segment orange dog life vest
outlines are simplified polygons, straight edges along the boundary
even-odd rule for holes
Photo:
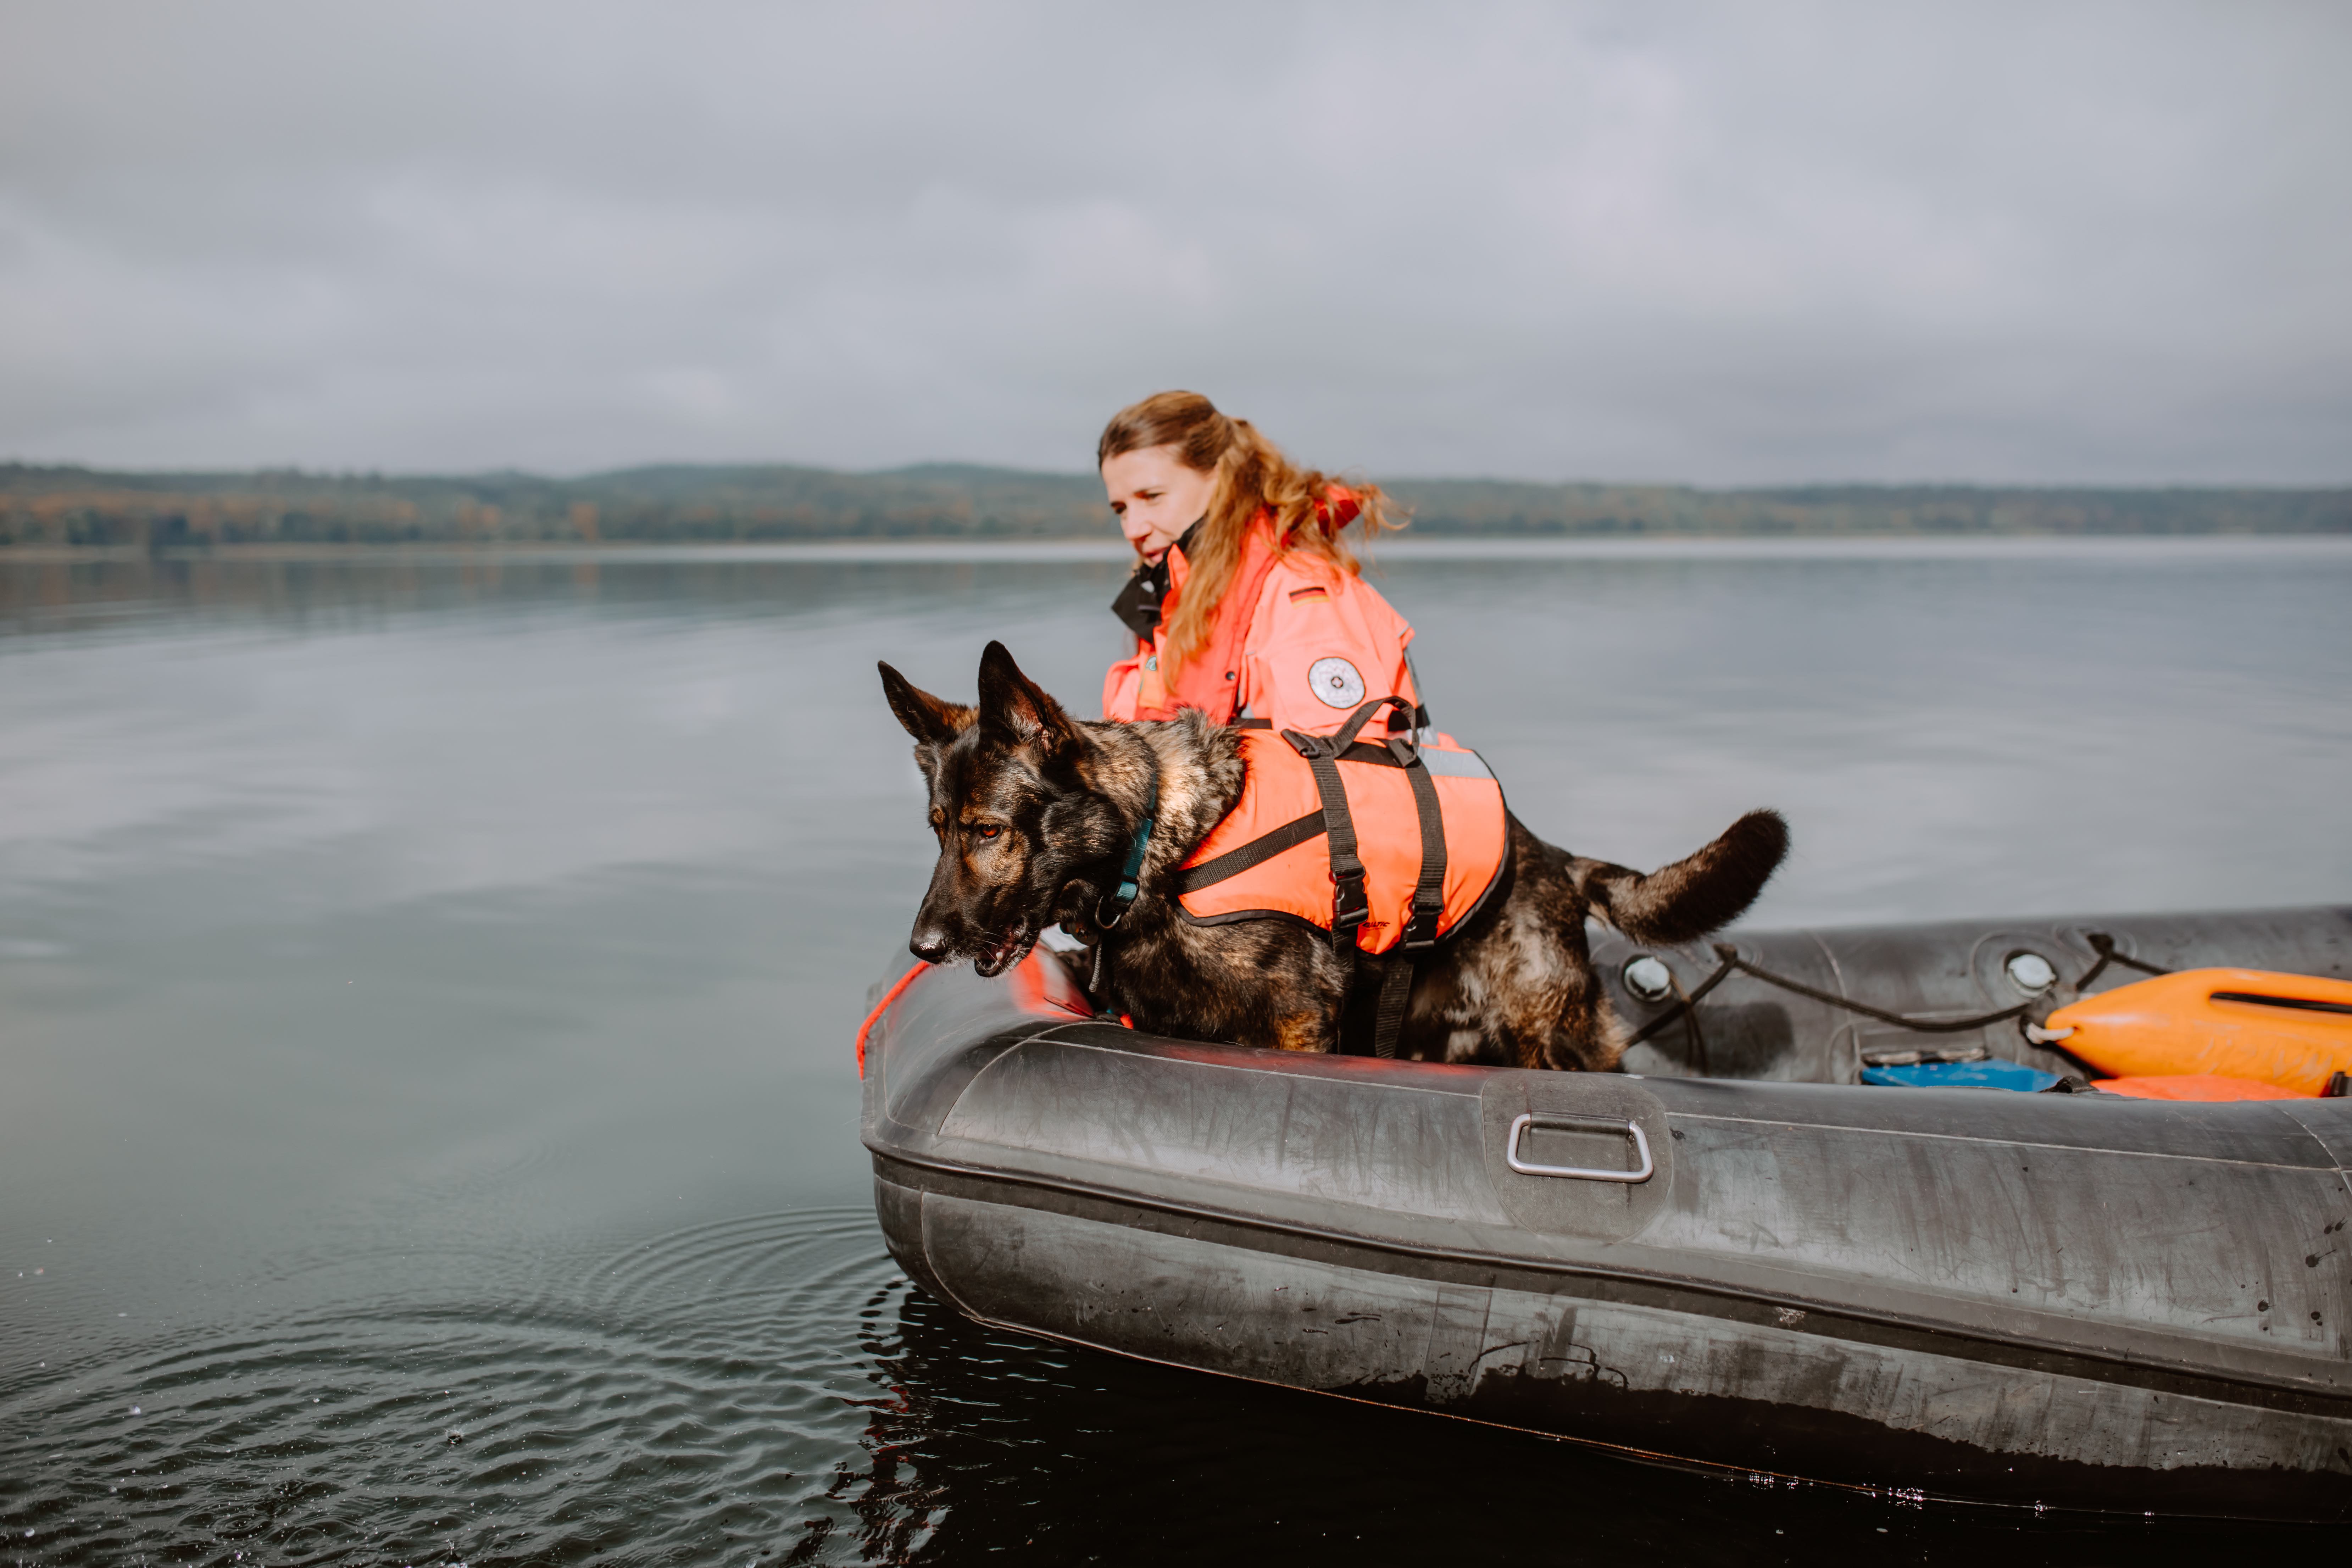
[[[1386,705],[1411,713],[1411,703],[1392,696],[1363,703],[1338,733],[1323,736],[1247,727],[1241,738],[1247,775],[1238,803],[1197,847],[1180,872],[1177,900],[1185,918],[1200,925],[1264,918],[1295,918],[1367,954],[1426,950],[1475,913],[1498,879],[1507,851],[1502,788],[1476,753],[1439,734],[1416,746],[1403,734],[1375,744],[1356,740],[1369,718]]]

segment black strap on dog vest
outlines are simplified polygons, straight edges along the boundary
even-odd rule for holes
[[[1403,935],[1402,948],[1406,951],[1423,951],[1434,945],[1444,904],[1444,889],[1446,868],[1446,854],[1442,809],[1433,780],[1417,750],[1402,737],[1391,737],[1387,744],[1404,767],[1412,790],[1422,841],[1422,858],[1410,916]]]
[[[1371,1052],[1377,1058],[1392,1058],[1396,1056],[1402,1025],[1417,967],[1414,958],[1400,949],[1382,962],[1381,981],[1377,999]]]
[[[1330,936],[1335,951],[1356,952],[1355,931],[1370,916],[1364,866],[1357,854],[1358,843],[1342,779],[1339,775],[1336,758],[1345,743],[1296,731],[1285,731],[1284,737],[1310,765],[1321,804],[1321,816],[1328,844],[1329,872],[1334,888]]]
[[[1231,851],[1180,872],[1178,881],[1179,894],[1195,892],[1259,866],[1286,851],[1322,835],[1326,831],[1323,811],[1319,807]]]
[[[1427,768],[1408,736],[1391,734],[1386,746],[1412,784],[1421,839],[1421,864],[1410,913],[1398,948],[1383,961],[1371,1045],[1375,1057],[1395,1057],[1416,968],[1415,954],[1434,946],[1443,909],[1446,856],[1441,805]],[[1354,826],[1337,764],[1372,716],[1385,706],[1411,718],[1417,710],[1393,695],[1363,703],[1336,733],[1323,738],[1286,730],[1283,737],[1308,762],[1318,788],[1334,888],[1332,938],[1335,949],[1355,957],[1359,951],[1354,934],[1369,917],[1369,901]],[[1263,838],[1210,865],[1233,859],[1267,841]],[[1301,827],[1304,818],[1265,838]],[[1247,868],[1238,864],[1224,876]]]
[[[1409,740],[1392,736],[1387,744],[1404,766],[1412,789],[1422,840],[1422,859],[1411,911],[1400,947],[1385,961],[1375,1016],[1372,1054],[1384,1059],[1395,1057],[1417,967],[1415,954],[1435,946],[1438,924],[1443,913],[1446,855],[1441,806],[1429,772]]]
[[[1396,715],[1406,719],[1408,730],[1423,730],[1431,727],[1433,721],[1425,706],[1417,706],[1408,709],[1399,702],[1396,709]],[[1270,718],[1244,715],[1233,721],[1230,727],[1241,730],[1270,731],[1274,726]]]

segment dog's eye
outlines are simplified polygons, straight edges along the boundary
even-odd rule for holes
[[[1000,837],[1003,830],[1001,826],[989,825],[980,826],[976,830],[980,837],[985,840],[992,840]]]

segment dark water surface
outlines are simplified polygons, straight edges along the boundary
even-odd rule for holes
[[[979,646],[1001,636],[1045,682],[1093,712],[1118,565],[1070,550],[971,558],[808,552],[0,566],[0,1563],[416,1563],[1147,1561],[1268,1555],[1289,1563],[1916,1560],[2126,1561],[2320,1544],[2296,1533],[1998,1514],[1692,1477],[1513,1434],[1139,1365],[975,1331],[908,1289],[871,1221],[848,1046],[866,986],[902,940],[929,859],[915,773],[873,678],[877,655],[945,693],[969,695]],[[1788,812],[1800,847],[1756,924],[2307,901],[2352,898],[2352,550],[2326,542],[1391,552],[1384,586],[1416,626],[1433,707],[1494,763],[1519,814],[1558,843],[1637,864],[1679,856],[1757,803]]]

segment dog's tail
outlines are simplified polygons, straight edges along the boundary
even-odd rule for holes
[[[1594,913],[1639,943],[1671,946],[1696,941],[1727,925],[1747,910],[1784,858],[1790,842],[1787,824],[1776,811],[1766,809],[1747,813],[1714,841],[1691,855],[1645,876],[1618,865],[1570,856],[1567,867],[1577,889]]]

